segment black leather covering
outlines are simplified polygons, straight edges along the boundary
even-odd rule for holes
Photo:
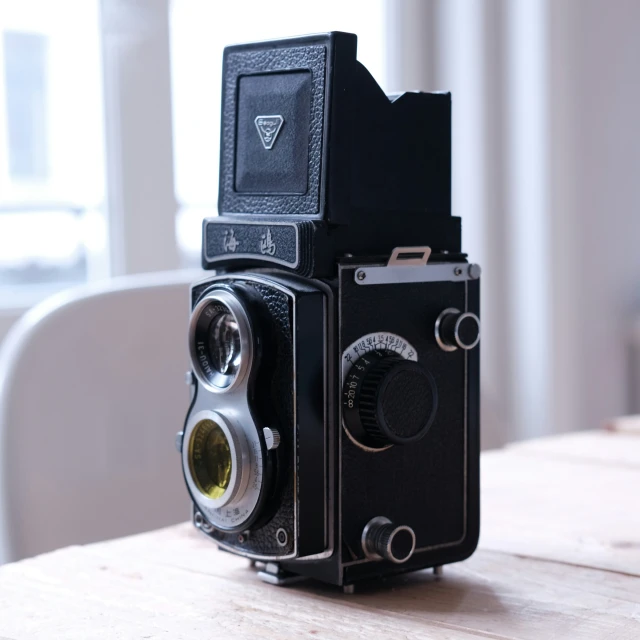
[[[227,49],[223,68],[224,77],[220,175],[219,212],[227,212],[255,214],[299,214],[316,215],[319,211],[319,197],[322,157],[326,47],[322,44],[311,44],[307,46],[295,46],[279,48]],[[306,174],[308,169],[308,178],[305,193],[297,195],[286,195],[287,190],[296,189],[295,178],[292,185],[284,185],[282,189],[285,193],[278,195],[269,187],[270,196],[238,192],[235,183],[238,100],[238,85],[240,77],[307,70],[312,76],[310,92],[310,114],[308,118],[308,131],[304,134],[308,141],[308,158],[305,154],[308,165],[303,167]],[[265,151],[264,155],[282,150],[286,139],[277,141],[271,151]],[[294,124],[285,122],[280,136],[284,136],[286,127]],[[294,154],[283,159],[289,165]],[[275,108],[269,101],[262,108]],[[264,181],[258,181],[257,187],[265,186]],[[256,151],[246,147],[247,154]],[[255,113],[255,116],[276,114]],[[259,143],[257,130],[254,137]],[[248,161],[256,164],[255,159]]]

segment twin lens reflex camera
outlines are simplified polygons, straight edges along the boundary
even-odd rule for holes
[[[252,560],[264,580],[278,585],[309,577],[352,590],[354,583],[466,559],[475,549],[479,532],[479,268],[461,252],[461,219],[451,216],[451,94],[407,92],[386,96],[364,66],[356,60],[356,35],[335,33],[227,47],[224,52],[218,216],[203,221],[202,264],[212,275],[192,287],[189,331],[191,403],[177,442],[196,527],[223,549]]]

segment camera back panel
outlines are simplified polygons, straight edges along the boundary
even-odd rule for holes
[[[362,447],[345,429],[343,411],[340,446],[340,515],[342,539],[342,563],[345,582],[372,576],[439,564],[447,557],[462,559],[475,549],[479,528],[478,472],[479,432],[478,417],[479,399],[478,378],[479,348],[444,351],[435,338],[435,327],[441,313],[449,307],[479,315],[479,281],[467,278],[456,281],[392,282],[381,284],[365,284],[356,277],[361,268],[354,266],[341,266],[339,272],[340,282],[339,319],[340,351],[343,360],[350,352],[348,346],[359,341],[361,337],[384,334],[402,337],[416,352],[417,362],[431,373],[436,384],[438,401],[434,419],[426,435],[416,443],[372,450]],[[409,526],[415,532],[415,553],[405,564],[397,565],[378,559],[372,561],[365,557],[362,542],[363,531],[367,523],[378,516],[384,516],[395,524]],[[459,265],[443,263],[435,266],[441,271],[454,271]],[[422,269],[427,275],[431,267],[400,267],[398,272]]]

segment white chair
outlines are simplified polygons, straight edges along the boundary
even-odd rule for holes
[[[69,290],[34,307],[11,329],[0,350],[0,563],[70,545],[130,534],[182,521],[188,517],[188,500],[181,473],[179,457],[174,448],[175,434],[182,426],[190,398],[183,378],[188,365],[187,334],[189,283],[201,278],[204,272],[185,271],[124,277],[101,284]]]

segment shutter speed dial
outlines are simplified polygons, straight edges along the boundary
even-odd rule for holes
[[[417,362],[406,359],[394,352],[381,350],[367,352],[355,362],[345,377],[343,387],[343,415],[346,429],[355,440],[366,448],[379,449],[394,445],[403,445],[417,442],[425,436],[431,426],[437,410],[438,398],[436,383],[430,372]]]

